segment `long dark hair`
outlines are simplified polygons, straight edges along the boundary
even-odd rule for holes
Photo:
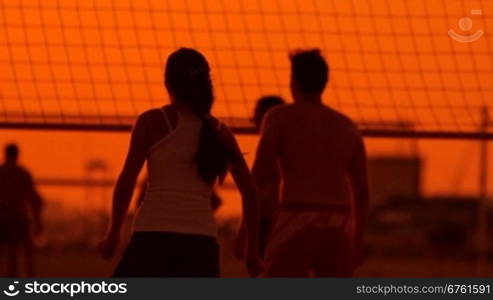
[[[197,116],[201,118],[203,123],[200,134],[199,140],[199,144],[196,155],[196,159],[199,174],[209,185],[213,185],[217,180],[223,180],[228,168],[228,154],[225,146],[220,137],[210,112],[214,101],[214,97],[209,65],[205,57],[199,52],[193,49],[185,48],[180,48],[168,57],[165,69],[165,85],[168,91],[173,97],[174,101],[186,104]]]

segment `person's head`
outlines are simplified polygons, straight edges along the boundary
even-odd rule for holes
[[[171,98],[172,103],[177,103],[186,105],[189,109],[201,116],[205,116],[209,115],[214,100],[212,84],[210,76],[210,69],[206,58],[199,52],[193,49],[187,48],[180,48],[168,57],[165,69],[165,86]]]
[[[304,101],[310,99],[319,99],[325,88],[329,79],[329,67],[326,61],[323,57],[318,49],[297,51],[290,54],[291,66],[291,91],[295,101]]]
[[[10,163],[16,163],[18,159],[19,154],[19,150],[17,145],[15,144],[8,144],[5,148],[5,162]]]
[[[267,112],[272,108],[276,106],[284,104],[285,102],[281,97],[273,95],[269,95],[271,96],[266,96],[262,97],[257,101],[256,106],[254,112],[253,120],[257,129],[259,129],[264,118]]]
[[[228,163],[227,152],[211,119],[210,112],[214,101],[214,97],[209,65],[205,57],[199,52],[193,49],[187,48],[180,48],[168,57],[165,68],[164,80],[165,86],[170,96],[172,103],[185,106],[203,120],[203,123],[200,134],[199,146],[197,150],[196,158],[198,166],[199,175],[209,184],[214,184],[217,179],[222,180],[227,171]]]

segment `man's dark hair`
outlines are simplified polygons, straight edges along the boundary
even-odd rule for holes
[[[313,49],[311,50],[296,51],[290,55],[291,65],[291,74],[292,78],[297,84],[302,92],[312,94],[321,94],[323,91],[329,79],[329,66],[321,54],[319,49]]]
[[[9,158],[16,158],[18,156],[19,152],[19,150],[16,144],[8,144],[5,148],[5,156]]]

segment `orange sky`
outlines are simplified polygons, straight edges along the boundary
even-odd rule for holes
[[[128,122],[140,112],[168,101],[162,85],[162,69],[166,56],[179,46],[195,47],[206,55],[212,66],[217,101],[214,111],[217,116],[248,118],[258,96],[277,93],[289,100],[289,63],[286,53],[297,48],[319,47],[329,60],[332,70],[330,87],[324,98],[325,102],[347,113],[363,126],[368,123],[384,128],[393,122],[410,122],[416,130],[469,131],[479,129],[481,106],[493,107],[493,44],[489,36],[493,29],[493,1],[465,0],[389,0],[233,1],[215,0],[149,1],[11,0],[0,3],[0,122],[111,123]],[[112,177],[116,176],[126,150],[127,134],[101,133],[32,132],[0,130],[0,143],[15,140],[23,147],[24,161],[39,177],[81,177],[85,160],[97,157],[109,161]],[[425,160],[424,189],[426,193],[477,193],[477,145],[470,142],[419,142],[419,148]],[[367,140],[370,151],[374,155],[402,153],[407,147],[405,142],[392,140]],[[481,29],[486,33],[478,42],[466,44],[455,42],[446,34],[450,28],[465,35]],[[468,16],[474,21],[470,32],[461,32],[457,20]],[[240,138],[251,162],[255,142],[250,138]],[[471,16],[471,9],[482,9],[482,16]],[[72,191],[69,197],[82,198]],[[57,191],[49,192],[56,199]]]

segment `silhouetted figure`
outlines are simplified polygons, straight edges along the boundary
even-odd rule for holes
[[[12,277],[18,277],[19,273],[18,262],[20,254],[24,254],[26,258],[26,271],[28,277],[33,277],[35,273],[34,269],[33,236],[41,233],[42,229],[41,214],[43,202],[39,194],[36,190],[30,173],[18,164],[19,148],[14,144],[6,145],[5,152],[5,161],[0,167],[0,245],[2,253],[2,257],[6,259],[7,267],[7,276]]]
[[[355,124],[346,116],[322,104],[321,96],[329,79],[329,69],[327,63],[317,50],[295,52],[291,57],[291,88],[294,104],[280,106],[270,110],[264,121],[253,171],[262,204],[262,216],[273,218],[273,224],[267,244],[266,253],[267,276],[278,277],[306,277],[313,271],[318,277],[351,276],[355,266],[359,264],[364,223],[368,204],[368,193],[366,169],[366,157],[362,138]],[[351,213],[351,202],[353,198],[356,231],[354,241],[348,232],[348,223]]]
[[[242,196],[244,217],[247,224],[248,243],[247,268],[253,277],[263,270],[258,253],[258,199],[254,183],[234,136],[226,126],[209,114],[214,100],[209,66],[204,56],[193,49],[182,48],[169,55],[165,69],[165,84],[172,104],[140,114],[133,130],[128,155],[114,191],[112,221],[108,236],[99,246],[104,258],[112,257],[118,244],[122,225],[139,173],[146,159],[149,183],[145,198],[137,213],[132,237],[114,274],[117,277],[219,277],[219,251],[215,236],[216,230],[210,201],[214,184],[223,180],[229,168]]]
[[[259,98],[257,102],[254,111],[252,121],[254,122],[256,130],[260,132],[261,125],[267,112],[271,109],[279,105],[285,104],[285,102],[280,96],[270,95]],[[264,256],[265,247],[268,233],[271,225],[271,220],[270,216],[261,216],[260,223],[260,233],[259,250],[262,257]],[[234,248],[235,250],[235,256],[240,259],[243,259],[245,244],[245,227],[243,222],[235,242]],[[264,211],[261,207],[261,212]]]
[[[260,131],[261,125],[267,112],[271,109],[279,105],[285,104],[285,102],[281,97],[273,95],[269,95],[271,96],[266,96],[262,97],[257,101],[256,106],[254,112],[253,120],[257,130]]]

